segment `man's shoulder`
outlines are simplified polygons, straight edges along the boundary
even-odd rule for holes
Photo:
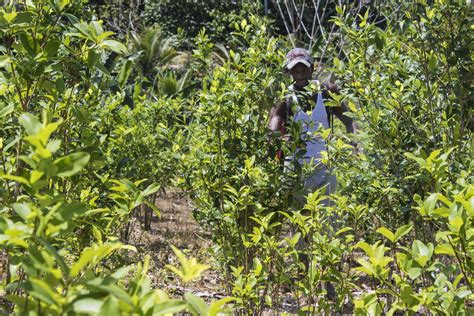
[[[283,116],[286,114],[287,110],[287,102],[285,99],[284,101],[280,101],[275,104],[270,110],[270,114],[271,116],[276,115]]]

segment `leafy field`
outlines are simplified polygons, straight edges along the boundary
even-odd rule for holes
[[[283,314],[471,314],[473,309],[474,233],[474,197],[472,152],[472,19],[470,5],[439,0],[416,3],[323,1],[295,10],[282,8],[276,0],[267,9],[253,2],[166,5],[160,2],[121,2],[118,6],[67,0],[5,1],[0,13],[0,183],[1,310],[3,314],[36,315],[168,315],[185,312],[195,315],[241,314],[246,315]],[[289,125],[292,140],[268,132],[269,109],[286,98],[291,79],[282,69],[287,51],[295,46],[309,47],[316,61],[316,77],[323,82],[333,82],[342,89],[324,102],[329,107],[346,105],[359,130],[349,135],[339,122],[317,132],[329,145],[321,160],[337,179],[337,190],[327,198],[320,190],[308,194],[304,206],[296,200],[304,190],[301,178],[312,171],[302,167],[288,172],[276,157],[277,149],[290,154],[302,149],[299,124]]]

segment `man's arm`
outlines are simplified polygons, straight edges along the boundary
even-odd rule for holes
[[[287,139],[285,128],[285,124],[286,118],[287,113],[286,102],[279,102],[270,110],[269,117],[269,121],[268,128],[273,132],[280,132],[279,138],[283,140]],[[275,153],[275,157],[277,161],[283,162],[283,158],[284,154],[281,148],[281,144],[278,144]]]
[[[357,127],[352,118],[345,115],[344,113],[349,111],[345,103],[343,103],[339,106],[333,107],[331,108],[333,112],[339,120],[343,123],[346,128],[347,133],[354,133],[357,129]],[[330,98],[329,92],[331,92],[339,95],[340,91],[337,85],[333,83],[325,83],[323,84],[325,88],[323,94],[324,99]]]
[[[346,128],[346,132],[351,133],[355,133],[356,129],[357,131],[357,126],[352,118],[345,115],[344,113],[348,111],[347,107],[344,102],[343,104],[342,102],[341,106],[333,107],[333,109],[334,113],[339,120],[343,123]]]
[[[268,128],[272,131],[282,131],[286,118],[286,102],[279,102],[270,110],[269,117],[269,121]]]

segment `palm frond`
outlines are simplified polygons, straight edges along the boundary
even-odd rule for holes
[[[131,33],[130,51],[135,53],[140,52],[140,57],[138,60],[139,65],[142,70],[143,74],[151,80],[155,76],[157,69],[164,68],[170,63],[173,58],[177,56],[179,52],[175,49],[178,43],[177,38],[171,37],[166,38],[164,34],[159,27],[148,27],[140,34],[133,32]]]

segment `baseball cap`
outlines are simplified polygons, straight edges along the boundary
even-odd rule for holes
[[[310,54],[309,51],[303,48],[294,48],[287,53],[286,56],[285,69],[289,69],[293,68],[296,64],[301,63],[305,64],[308,67],[310,67],[312,63],[312,59]]]

